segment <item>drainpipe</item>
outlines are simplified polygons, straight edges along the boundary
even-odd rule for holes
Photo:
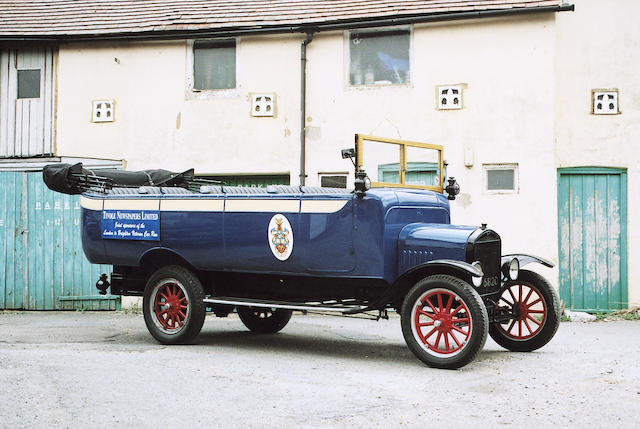
[[[305,186],[306,171],[305,162],[306,142],[306,73],[307,51],[307,46],[313,39],[313,32],[307,32],[306,37],[301,46],[301,104],[300,108],[301,112],[300,125],[300,186]]]

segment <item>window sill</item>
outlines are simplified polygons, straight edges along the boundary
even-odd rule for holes
[[[236,98],[241,96],[240,88],[233,88],[231,89],[222,89],[202,90],[188,89],[185,95],[186,100],[204,100],[224,98]]]
[[[347,89],[358,90],[368,89],[389,88],[411,88],[411,82],[405,83],[386,83],[386,80],[384,83],[362,84],[352,85],[354,84],[347,84]]]
[[[483,193],[486,195],[517,195],[519,192],[519,190],[487,190],[485,189]]]

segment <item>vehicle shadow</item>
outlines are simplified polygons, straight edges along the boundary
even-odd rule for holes
[[[322,337],[317,336],[311,331],[307,334],[284,332],[268,335],[257,334],[247,331],[220,331],[208,330],[200,333],[196,340],[195,344],[199,346],[214,347],[228,347],[260,353],[285,353],[289,356],[293,355],[321,357],[355,360],[375,360],[381,362],[405,363],[414,366],[419,363],[403,342],[392,341],[383,338],[375,341],[368,339],[362,340],[328,336],[324,333]]]
[[[214,353],[220,349],[231,349],[261,355],[285,354],[289,357],[297,355],[302,358],[323,358],[354,361],[364,361],[382,364],[391,363],[414,368],[422,366],[428,368],[415,357],[407,347],[401,334],[396,339],[390,336],[372,335],[352,329],[345,331],[339,329],[333,330],[316,326],[300,333],[300,328],[294,329],[286,328],[277,334],[257,334],[249,331],[238,322],[219,326],[206,325],[191,345],[163,346],[156,342],[146,330],[131,332],[124,337],[119,337],[120,342],[141,343],[163,347],[197,348],[206,353]],[[508,357],[517,360],[525,354],[509,352],[501,348],[488,339],[485,346],[472,363],[486,362],[490,364]]]

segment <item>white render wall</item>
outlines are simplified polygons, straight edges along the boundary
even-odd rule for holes
[[[640,266],[633,262],[640,254],[640,219],[637,214],[640,209],[640,89],[638,72],[640,68],[640,26],[637,21],[640,14],[640,3],[633,0],[620,0],[613,2],[605,2],[597,0],[575,0],[575,13],[559,14],[557,20],[557,109],[556,132],[557,143],[556,160],[558,167],[592,166],[626,168],[628,184],[627,198],[628,204],[627,218],[628,258],[628,295],[630,307],[640,305]],[[591,115],[591,89],[619,89],[620,115]]]
[[[187,42],[143,43],[101,43],[61,46],[58,76],[57,153],[81,153],[93,157],[126,159],[128,169],[161,168],[178,170],[195,167],[199,173],[250,173],[291,172],[297,177],[299,129],[299,37],[278,38],[270,37],[259,39],[241,39],[237,50],[238,89],[206,93],[195,93],[187,90]],[[250,118],[249,93],[277,92],[277,118]],[[91,101],[101,99],[115,99],[115,123],[91,123]]]
[[[452,222],[477,225],[484,221],[502,235],[504,253],[521,251],[536,254],[557,262],[557,213],[556,156],[562,153],[556,149],[556,48],[556,17],[553,13],[523,17],[414,26],[412,35],[411,85],[360,89],[348,88],[345,37],[342,32],[316,34],[308,48],[307,151],[307,184],[318,184],[318,172],[353,171],[348,161],[341,159],[339,150],[353,145],[353,136],[356,132],[444,145],[449,175],[457,177],[463,192],[452,205]],[[237,53],[237,90],[195,94],[187,90],[189,46],[186,41],[155,43],[109,43],[75,44],[60,47],[58,77],[57,155],[125,159],[129,169],[160,168],[179,170],[195,167],[199,173],[290,173],[292,185],[299,183],[299,145],[300,35],[240,38]],[[486,196],[482,189],[482,164],[519,163],[519,193]],[[436,85],[464,84],[464,109],[457,111],[436,111]],[[276,118],[250,118],[250,92],[276,92],[277,114]],[[115,123],[90,123],[92,99],[116,99]],[[557,286],[557,270],[541,269],[542,273]],[[464,167],[464,151],[473,153],[473,167]]]

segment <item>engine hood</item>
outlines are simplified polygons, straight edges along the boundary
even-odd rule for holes
[[[469,237],[478,228],[474,226],[462,226],[446,224],[435,224],[413,223],[405,226],[400,232],[398,239],[398,268],[400,273],[422,263],[438,259],[449,259],[465,261],[466,257],[466,248]]]

